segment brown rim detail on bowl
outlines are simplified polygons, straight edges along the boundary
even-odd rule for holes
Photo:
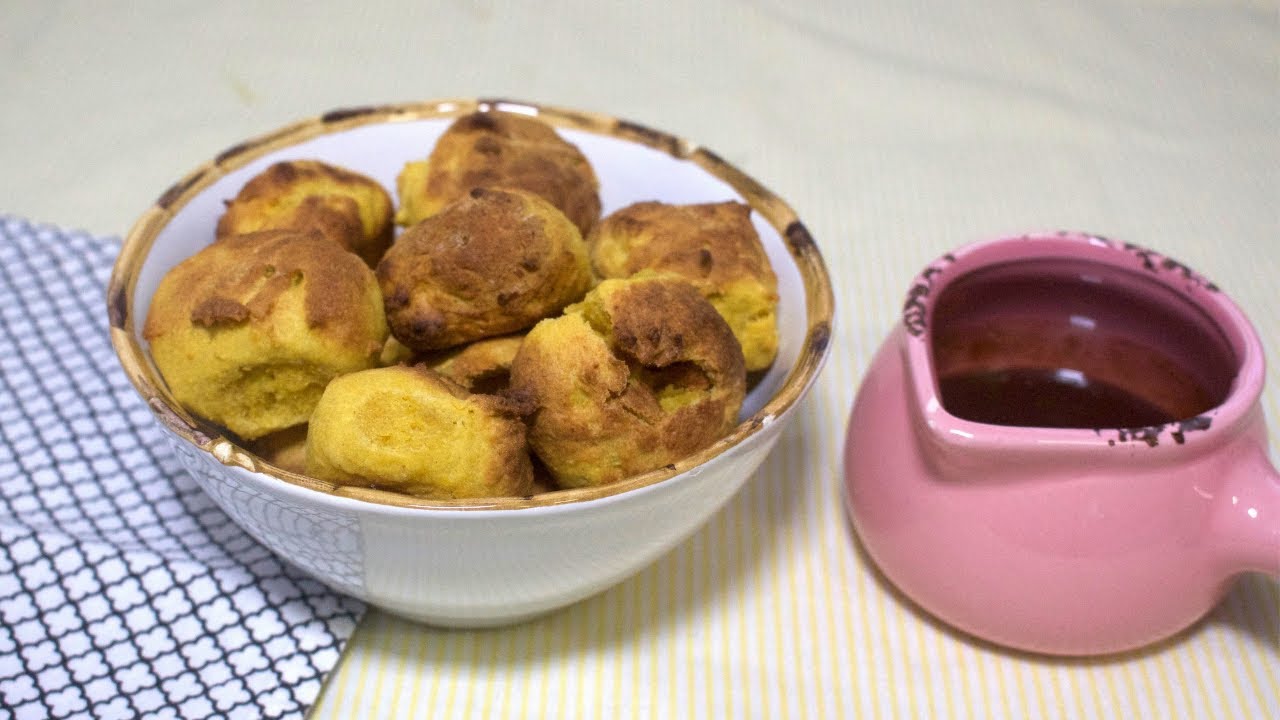
[[[169,187],[157,200],[155,205],[160,208],[167,209],[181,198],[188,189],[200,181],[204,174],[205,170],[201,169],[180,180]]]
[[[113,270],[107,294],[112,343],[131,382],[165,427],[226,465],[258,472],[304,488],[373,503],[405,508],[492,510],[543,507],[594,500],[653,485],[702,464],[740,444],[791,409],[817,377],[829,345],[834,304],[833,292],[822,256],[794,212],[782,199],[716,154],[670,134],[602,114],[507,99],[452,99],[393,105],[339,109],[301,121],[235,145],[178,181],[138,220],[127,235]],[[778,232],[797,267],[803,283],[807,329],[803,347],[777,393],[762,408],[715,443],[675,463],[601,487],[551,491],[534,496],[445,500],[432,500],[368,488],[337,485],[275,467],[194,418],[169,395],[156,368],[136,338],[133,297],[138,273],[156,237],[178,210],[217,179],[268,153],[331,132],[377,123],[456,117],[479,110],[508,110],[536,116],[555,127],[573,129],[633,142],[693,163],[730,186]]]

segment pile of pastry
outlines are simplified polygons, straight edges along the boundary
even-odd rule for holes
[[[343,485],[359,485],[432,498],[527,496],[546,489],[601,485],[672,463],[725,435],[737,422],[750,373],[767,369],[777,352],[777,282],[745,204],[734,202],[688,205],[641,201],[602,218],[596,173],[580,150],[535,117],[492,112],[461,117],[446,130],[424,161],[408,162],[397,179],[398,209],[383,186],[362,174],[310,159],[276,163],[246,183],[218,221],[215,242],[169,271],[152,299],[144,330],[154,360],[174,397],[189,411],[239,437],[247,447],[284,469]]]

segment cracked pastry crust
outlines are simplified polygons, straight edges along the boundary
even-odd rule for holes
[[[646,269],[677,274],[691,282],[712,303],[729,324],[741,344],[749,373],[768,368],[776,356],[778,343],[777,320],[777,280],[755,227],[751,224],[749,205],[732,202],[680,205],[644,201],[622,208],[603,219],[587,238],[593,272],[600,278],[624,278]]]
[[[741,349],[726,322],[689,282],[675,276],[642,274],[634,278],[606,280],[562,316],[540,322],[527,334],[511,367],[511,396],[531,406],[529,444],[561,487],[598,486],[668,464],[714,442],[735,426],[745,395],[745,370]]]
[[[375,488],[435,499],[473,498],[529,495],[533,490],[533,471],[525,440],[525,427],[506,401],[491,395],[472,394],[430,370],[420,367],[394,366],[349,374],[331,381],[311,418],[306,444],[306,470],[309,475],[341,484]]]
[[[495,394],[503,392],[509,385],[510,367],[524,339],[523,334],[484,338],[453,350],[422,356],[422,364],[473,392]]]
[[[447,348],[482,338],[521,331],[543,318],[551,316],[582,297],[592,282],[584,242],[576,227],[559,210],[536,195],[514,189],[477,188],[439,213],[407,230],[388,251],[377,268],[391,332],[406,348],[421,352]]]
[[[380,361],[381,366],[406,365],[422,365],[473,392],[489,394],[502,394],[509,385],[510,366],[523,340],[524,333],[482,339],[444,350],[422,353],[413,352],[391,336],[382,350]]]
[[[306,422],[327,383],[335,376],[373,366],[388,334],[380,294],[373,272],[357,257],[315,233],[279,230],[235,236],[216,242],[174,267],[161,281],[151,303],[143,333],[159,371],[176,399],[189,410],[248,440]]]
[[[455,121],[438,140],[427,160],[407,163],[396,182],[401,205],[395,217],[398,224],[408,227],[435,214],[476,187],[500,186],[521,189],[538,195],[560,209],[585,235],[600,217],[601,206],[598,194],[598,180],[589,162],[577,147],[563,139],[550,125],[531,117],[505,112],[483,112],[464,116]]]
[[[216,228],[216,236],[220,239],[240,234],[271,229],[313,230],[359,256],[372,268],[392,241],[394,227],[392,201],[386,190],[372,178],[336,166],[313,160],[296,160],[275,163],[246,183],[234,199],[227,202],[227,207]]]

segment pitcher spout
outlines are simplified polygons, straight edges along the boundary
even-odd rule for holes
[[[1224,490],[1216,517],[1215,529],[1227,571],[1232,574],[1251,571],[1264,573],[1280,579],[1280,475],[1270,461],[1264,444],[1257,443],[1244,452]]]

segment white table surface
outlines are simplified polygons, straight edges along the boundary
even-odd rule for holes
[[[692,540],[620,587],[528,626],[485,633],[438,632],[371,612],[312,715],[319,717],[384,716],[836,716],[1280,717],[1280,593],[1272,579],[1246,577],[1206,623],[1151,651],[1104,661],[1052,661],[999,651],[954,634],[913,610],[879,581],[848,532],[838,507],[839,435],[861,373],[893,320],[911,275],[931,259],[966,241],[1028,229],[1082,229],[1158,248],[1214,279],[1251,314],[1273,358],[1280,354],[1280,241],[1280,6],[1270,1],[1120,0],[850,3],[845,2],[453,3],[51,2],[8,0],[0,11],[0,213],[117,236],[175,179],[239,140],[338,107],[446,97],[507,97],[606,112],[705,144],[788,199],[817,239],[835,279],[839,314],[832,360],[793,431],[739,497]],[[707,580],[669,591],[669,580],[702,567],[717,569]],[[1279,375],[1272,369],[1263,405],[1280,418]]]

